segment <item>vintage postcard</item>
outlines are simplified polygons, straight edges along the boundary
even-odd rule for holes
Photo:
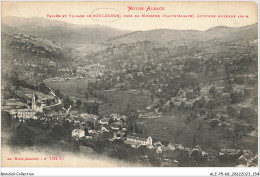
[[[10,2],[6,1],[1,4],[2,11],[1,18],[1,167],[258,167],[258,3],[253,1],[249,2],[234,1],[228,2],[156,2],[152,1],[136,2],[117,1],[113,2]]]

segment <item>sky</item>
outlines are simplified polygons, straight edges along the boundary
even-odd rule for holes
[[[134,30],[169,29],[191,29],[203,31],[216,26],[240,27],[257,23],[258,19],[258,7],[256,2],[212,2],[148,2],[150,1],[142,2],[121,2],[115,1],[113,2],[2,2],[2,17],[10,16],[25,17],[42,17],[47,19],[47,14],[54,15],[67,15],[66,19],[62,17],[58,18],[48,18],[49,19],[65,21],[71,23],[77,24],[92,25],[97,24],[104,25],[123,30]],[[80,18],[72,18],[68,16],[69,14],[74,15],[107,14],[105,13],[114,14],[120,14],[120,18],[93,18],[88,17]],[[145,17],[141,17],[142,14],[149,15],[193,15],[193,18],[184,17],[180,18],[173,17],[169,18]],[[197,15],[217,15],[236,15],[236,18],[207,18],[209,17],[198,18]],[[162,7],[164,10],[145,11],[149,7]],[[127,11],[131,7],[144,7],[144,10],[135,10]],[[124,17],[124,15],[131,15],[134,17]],[[238,15],[243,15],[244,18],[238,18]],[[135,15],[139,15],[139,17],[135,17]]]

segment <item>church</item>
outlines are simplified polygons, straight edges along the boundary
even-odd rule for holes
[[[41,103],[40,101],[40,103],[36,101],[36,97],[34,93],[33,92],[32,101],[32,106],[31,107],[33,111],[38,112],[43,112],[43,107],[47,105],[45,103]]]
[[[24,109],[14,109],[10,110],[10,114],[14,116],[15,117],[26,119],[33,118],[33,119],[37,119],[38,118],[34,115],[38,112],[43,112],[43,109],[46,104],[45,103],[41,103],[36,101],[36,97],[34,93],[33,92],[32,99],[32,106],[30,108]]]

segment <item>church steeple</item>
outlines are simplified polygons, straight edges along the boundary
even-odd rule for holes
[[[41,104],[41,106],[37,106],[36,101],[36,96],[33,92],[32,101],[32,110],[38,112],[43,112],[43,106],[45,106]]]
[[[37,108],[36,101],[36,97],[34,93],[33,92],[32,101],[32,110],[34,110],[34,112]]]
[[[32,103],[35,103],[36,101],[35,94],[33,93],[32,99]]]

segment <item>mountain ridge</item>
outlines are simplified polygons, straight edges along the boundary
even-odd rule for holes
[[[104,41],[112,37],[117,35],[121,35],[130,32],[128,31],[120,30],[101,25],[79,25],[52,19],[48,19],[40,17],[25,18],[21,17],[3,17],[2,24],[8,25],[10,27],[15,28],[19,30],[23,33],[27,33],[29,35],[33,35],[55,41],[59,42],[68,47],[74,44],[83,44],[87,43]]]
[[[165,29],[155,29],[144,31],[129,31],[121,30],[113,28],[103,25],[79,25],[53,19],[49,19],[41,17],[33,17],[29,18],[19,17],[7,17],[3,17],[2,22],[2,31],[11,31],[25,33],[39,37],[59,42],[68,47],[84,44],[88,44],[101,42],[130,43],[140,41],[148,40],[152,41],[163,42],[175,41],[179,43],[183,41],[204,41],[211,40],[217,38],[225,41],[237,39],[250,40],[257,38],[257,32],[258,24],[254,24],[241,27],[237,27],[219,26],[213,27],[204,31],[194,30],[193,29],[187,30]]]

